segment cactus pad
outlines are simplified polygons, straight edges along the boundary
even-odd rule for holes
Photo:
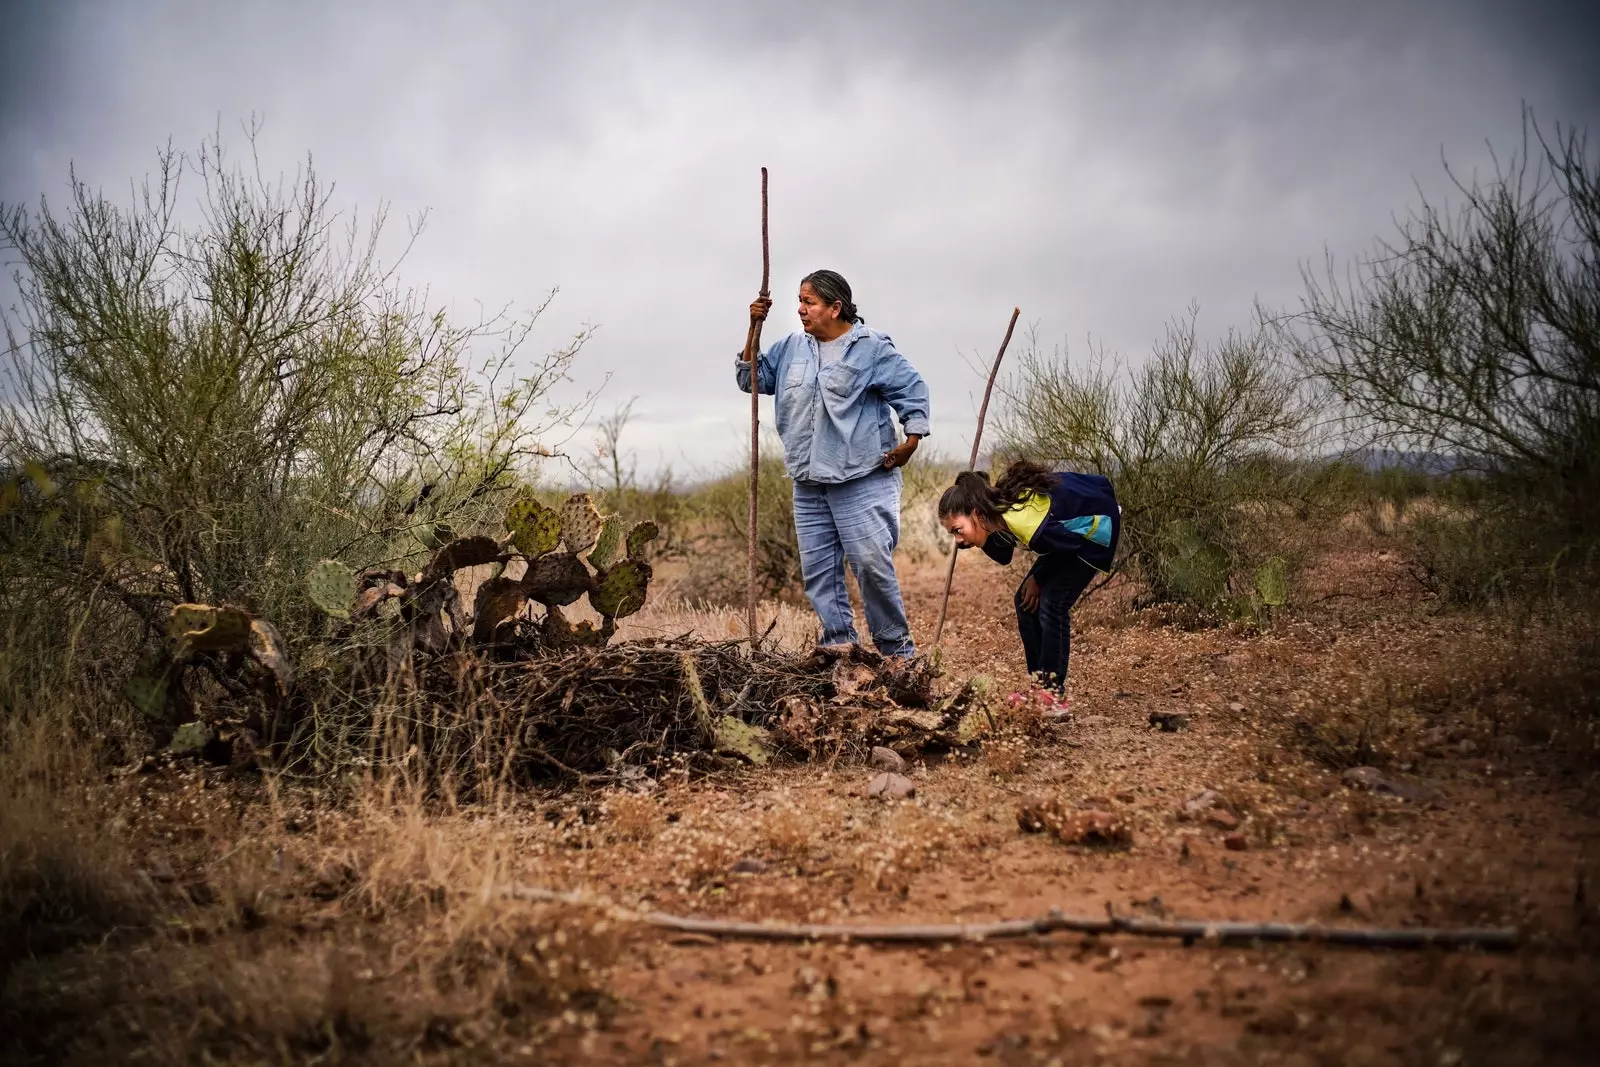
[[[651,567],[637,560],[629,559],[620,562],[608,570],[601,576],[598,586],[590,594],[591,605],[603,616],[617,618],[628,616],[638,611],[644,604],[648,587],[652,574]]]
[[[594,547],[601,530],[601,518],[588,494],[580,493],[567,498],[561,510],[561,536],[568,550],[577,556],[585,555]]]
[[[494,640],[499,625],[516,617],[528,599],[527,593],[520,582],[501,576],[496,576],[484,581],[477,590],[474,607],[474,640],[480,643],[487,643]]]
[[[635,525],[628,533],[626,541],[627,549],[627,557],[632,560],[643,561],[645,558],[646,546],[657,539],[659,532],[659,528],[655,522],[647,520]]]
[[[253,619],[250,624],[248,646],[251,656],[270,675],[279,696],[287,695],[292,679],[292,671],[288,658],[286,646],[282,635],[271,623],[261,619]]]
[[[213,739],[214,735],[211,729],[204,722],[192,721],[179,726],[173,735],[168,745],[168,750],[177,755],[199,755]]]
[[[169,621],[169,634],[185,652],[207,650],[215,651],[244,646],[249,641],[252,617],[239,609],[198,604],[179,604],[174,606]]]
[[[592,587],[593,579],[588,570],[576,556],[570,553],[553,553],[530,562],[521,583],[528,597],[548,606],[565,606],[574,602]]]
[[[1268,606],[1277,607],[1284,605],[1287,600],[1287,564],[1281,557],[1273,556],[1264,562],[1255,573],[1256,590],[1262,602]]]
[[[474,536],[453,540],[439,548],[424,570],[421,583],[425,585],[452,576],[457,569],[494,563],[501,555],[499,545],[493,538],[485,536]]]
[[[530,560],[534,560],[554,550],[559,542],[561,533],[561,519],[558,513],[540,504],[530,490],[524,489],[508,507],[506,525],[512,536],[512,542],[516,549]]]
[[[623,540],[623,524],[621,518],[613,515],[604,519],[595,547],[588,555],[588,562],[598,571],[603,571],[612,563]]]
[[[154,720],[159,720],[164,717],[168,689],[166,679],[160,676],[154,677],[140,674],[130,678],[124,688],[124,694],[131,704],[147,718]]]
[[[338,561],[325,559],[313,566],[306,578],[307,591],[314,605],[325,613],[336,618],[348,618],[357,590],[357,577],[344,565]]]
[[[739,756],[755,765],[760,766],[767,764],[772,756],[771,734],[765,728],[747,723],[733,716],[721,715],[715,719],[713,733],[715,751]]]

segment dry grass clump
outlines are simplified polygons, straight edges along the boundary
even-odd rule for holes
[[[773,853],[785,859],[802,859],[813,851],[826,822],[816,810],[801,808],[789,794],[782,794],[771,810],[767,811],[761,819],[759,833],[766,847]]]
[[[154,886],[138,872],[130,846],[117,823],[106,824],[96,802],[97,785],[93,777],[94,754],[57,724],[42,718],[13,719],[0,742],[0,981],[12,961],[33,948],[55,946],[100,935],[118,925],[138,925],[148,921],[155,905]]]
[[[611,837],[621,842],[644,842],[650,840],[666,825],[661,803],[651,796],[621,790],[608,792],[601,805]]]
[[[1290,735],[1313,759],[1333,768],[1407,763],[1450,749],[1465,755],[1525,745],[1548,746],[1583,764],[1600,758],[1600,626],[1595,619],[1576,614],[1557,620],[1541,620],[1520,628],[1448,619],[1422,633],[1373,632],[1339,644],[1291,698]]]
[[[1039,742],[1050,738],[1054,726],[1046,714],[1047,707],[1032,690],[1003,700],[991,697],[985,703],[986,715],[980,716],[980,737],[985,761],[991,772],[1000,777],[1011,777],[1026,769],[1030,755]]]
[[[667,827],[658,837],[658,852],[666,866],[666,880],[676,889],[686,892],[696,891],[727,874],[734,863],[747,852],[746,842],[726,830],[703,825],[686,818]]]
[[[855,849],[855,865],[867,885],[878,890],[903,895],[909,891],[912,876],[930,868],[968,843],[967,833],[957,816],[929,810],[913,804],[896,805],[888,814],[885,822],[871,838],[860,842]]]

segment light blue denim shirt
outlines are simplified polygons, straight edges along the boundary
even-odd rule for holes
[[[856,323],[848,333],[849,345],[842,358],[821,370],[818,342],[800,330],[775,343],[758,358],[758,390],[775,398],[777,430],[783,444],[788,472],[795,481],[827,484],[851,481],[881,467],[883,454],[899,444],[891,409],[907,434],[929,435],[929,392],[921,376],[895,348],[890,337]],[[749,393],[749,365],[740,355],[736,362],[736,382],[741,390]]]

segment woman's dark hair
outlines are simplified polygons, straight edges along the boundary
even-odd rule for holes
[[[953,515],[978,515],[990,526],[1000,526],[1004,512],[1020,503],[1030,493],[1050,494],[1059,477],[1045,466],[1025,460],[1012,463],[1005,471],[996,484],[991,485],[987,472],[968,471],[958,474],[954,485],[945,491],[939,502],[938,515],[941,520]]]
[[[810,285],[822,301],[826,304],[841,303],[840,317],[845,321],[855,324],[864,323],[864,318],[859,312],[852,300],[852,291],[848,282],[837,272],[823,269],[815,271],[805,276],[801,281],[801,285]]]

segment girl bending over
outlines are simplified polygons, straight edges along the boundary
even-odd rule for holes
[[[1050,701],[1065,703],[1070,641],[1070,610],[1095,575],[1111,570],[1121,531],[1121,512],[1110,481],[1101,475],[1052,471],[1034,462],[1014,462],[992,486],[985,472],[963,472],[942,496],[937,509],[942,525],[955,537],[958,548],[978,547],[999,564],[1008,565],[1018,543],[1039,555],[1013,599],[1028,672],[1041,683]]]

